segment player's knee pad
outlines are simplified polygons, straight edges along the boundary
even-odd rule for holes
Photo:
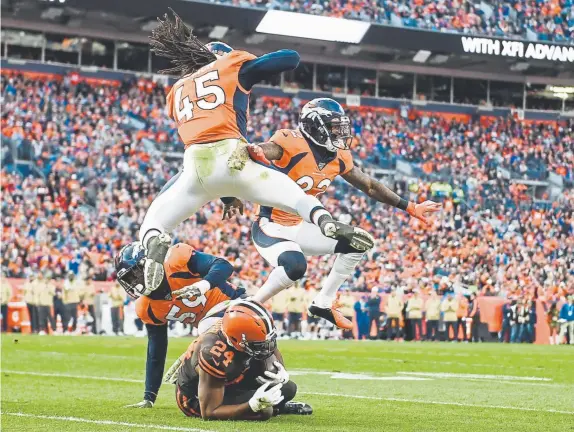
[[[285,403],[294,399],[296,395],[297,391],[297,386],[293,381],[289,381],[283,385],[281,389],[281,392],[284,398],[283,403]]]
[[[300,279],[305,275],[307,267],[307,262],[305,256],[301,252],[297,251],[285,251],[279,255],[278,260],[278,265],[283,267],[287,275],[292,281],[296,281]]]
[[[334,263],[333,269],[338,273],[344,275],[350,275],[354,270],[357,265],[361,260],[365,253],[361,252],[362,253],[355,253],[339,254],[336,259]]]

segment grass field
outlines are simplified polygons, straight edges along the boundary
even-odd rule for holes
[[[173,387],[164,384],[155,407],[150,410],[126,410],[123,405],[140,401],[143,391],[146,340],[138,338],[2,336],[2,431],[125,431],[148,430],[187,431],[459,431],[574,431],[574,346],[535,346],[529,345],[397,343],[344,341],[280,341],[280,347],[293,380],[300,386],[297,399],[311,404],[316,412],[308,417],[282,416],[265,423],[231,422],[206,422],[185,417],[176,406]],[[171,339],[167,366],[187,347],[190,339]]]

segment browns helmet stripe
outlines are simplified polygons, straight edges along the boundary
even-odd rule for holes
[[[256,303],[248,300],[244,300],[234,304],[234,306],[242,306],[254,311],[257,315],[262,317],[265,325],[267,334],[270,334],[274,329],[271,316],[269,314],[265,309],[261,307]]]

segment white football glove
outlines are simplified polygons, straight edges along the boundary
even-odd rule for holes
[[[199,297],[205,294],[211,287],[210,283],[204,279],[193,284],[172,292],[172,296],[178,299],[187,299],[192,298]]]
[[[144,400],[135,404],[125,405],[124,408],[153,408],[154,404],[152,401],[146,400]]]
[[[176,384],[178,377],[178,372],[181,367],[183,364],[181,357],[176,360],[168,370],[165,375],[163,379],[164,382],[167,383],[172,384]]]
[[[250,407],[253,412],[258,412],[264,409],[271,407],[280,403],[284,398],[284,397],[281,393],[282,384],[278,384],[270,388],[270,383],[266,383],[259,387],[248,403]]]
[[[269,371],[264,371],[264,376],[257,377],[256,380],[259,384],[266,384],[264,383],[277,384],[277,383],[284,384],[289,381],[289,374],[284,367],[279,361],[275,361],[274,364],[277,369],[276,373]]]

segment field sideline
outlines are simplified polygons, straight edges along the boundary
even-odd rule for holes
[[[208,422],[184,417],[175,404],[172,386],[164,385],[153,410],[127,410],[123,405],[140,401],[143,391],[146,339],[122,337],[51,337],[2,335],[1,408],[2,431],[117,431],[156,430],[197,432],[218,431],[477,431],[574,431],[574,347],[567,346],[425,343],[399,343],[348,341],[279,341],[287,366],[299,388],[297,399],[311,404],[316,412],[310,417],[282,416],[265,423],[231,422]],[[168,364],[184,351],[191,339],[171,339]]]

